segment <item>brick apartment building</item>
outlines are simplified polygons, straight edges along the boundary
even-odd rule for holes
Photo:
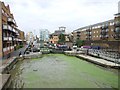
[[[6,57],[15,50],[16,46],[21,45],[19,44],[24,44],[21,42],[24,42],[24,32],[20,30],[19,30],[13,15],[10,10],[10,9],[9,5],[5,6],[4,2],[1,2],[0,0],[0,59],[3,59],[1,58]]]
[[[59,30],[55,30],[55,32],[51,34],[50,35],[50,40],[49,41],[54,44],[57,44],[59,40],[59,35],[61,34],[65,34],[65,31],[66,27],[59,27]]]
[[[72,44],[69,37],[69,34],[66,34],[65,31],[66,27],[62,27],[64,26],[60,27],[59,26],[59,30],[56,30],[54,33],[50,34],[50,37],[49,42],[54,44],[58,44],[59,39],[59,35],[62,34],[66,35],[65,36],[65,43],[68,47],[72,47]]]
[[[117,51],[116,50],[120,52],[120,12],[119,12],[120,10],[118,10],[118,14],[115,14],[115,15],[114,19],[109,20],[104,22],[96,23],[98,24],[91,25],[84,27],[78,29],[73,31],[72,33],[73,35],[73,42],[76,42],[77,39],[82,40],[86,41],[85,42],[85,45],[87,45],[100,46],[105,49],[113,50]]]

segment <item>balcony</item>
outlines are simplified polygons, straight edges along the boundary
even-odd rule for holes
[[[3,48],[3,52],[9,51],[10,49],[10,47],[5,47],[7,48]]]
[[[103,30],[103,29],[107,29],[108,27],[108,25],[104,25],[100,28]]]
[[[115,23],[115,27],[120,27],[120,21],[116,21]]]
[[[8,37],[10,42],[11,40],[12,42],[12,37]]]
[[[12,37],[8,37],[4,36],[3,39],[5,41],[12,41]]]
[[[103,31],[101,33],[102,35],[106,35],[108,33]]]
[[[9,51],[8,50],[7,46],[6,48],[3,48],[3,52]]]
[[[107,35],[106,34],[108,33],[109,29],[103,29],[105,30],[101,30],[101,34]]]
[[[11,26],[10,26],[6,24],[3,25],[3,30],[6,30],[13,31]]]
[[[77,34],[80,34],[82,32],[78,31],[77,30]]]
[[[19,39],[17,40],[21,42],[23,40]]]
[[[3,48],[3,52],[10,51],[8,50],[14,49],[14,46],[11,46]]]
[[[106,38],[107,40],[109,36],[107,35],[100,35],[100,39],[105,40]]]
[[[86,35],[91,36],[91,32],[86,32]]]
[[[78,35],[77,33],[77,37],[80,37],[79,33]]]
[[[12,49],[10,50],[14,49],[14,46],[9,47]]]
[[[15,29],[13,27],[13,31],[15,34]]]
[[[10,39],[7,37],[3,37],[4,42],[5,41],[8,41]]]
[[[91,38],[87,37],[86,40],[91,40]]]
[[[115,36],[114,34],[114,39],[119,40],[120,40],[120,34],[116,34]]]
[[[120,33],[120,27],[116,27],[114,31],[116,33]]]
[[[86,40],[91,40],[92,37],[90,36],[86,36]]]
[[[14,19],[9,17],[8,19],[8,23],[11,24],[15,24],[15,20]]]
[[[14,38],[14,41],[17,41],[17,38]]]
[[[17,30],[16,33],[17,37],[19,34]]]
[[[13,32],[18,36],[19,35],[18,31],[13,28]]]

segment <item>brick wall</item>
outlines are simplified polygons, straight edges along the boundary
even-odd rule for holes
[[[2,6],[0,1],[0,59],[1,59],[3,55],[2,50],[2,8],[1,10]]]

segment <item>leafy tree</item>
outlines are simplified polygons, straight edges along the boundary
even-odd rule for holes
[[[79,47],[83,45],[84,45],[84,41],[82,40],[76,40],[76,45]]]
[[[65,42],[65,35],[64,34],[60,34],[59,37],[58,44],[64,44]]]

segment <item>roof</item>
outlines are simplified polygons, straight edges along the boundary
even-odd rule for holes
[[[90,28],[98,25],[102,25],[110,22],[114,22],[114,19],[112,19],[107,21],[106,21],[95,24],[87,26],[80,28],[76,29],[78,30],[73,30],[76,31],[83,29]]]

